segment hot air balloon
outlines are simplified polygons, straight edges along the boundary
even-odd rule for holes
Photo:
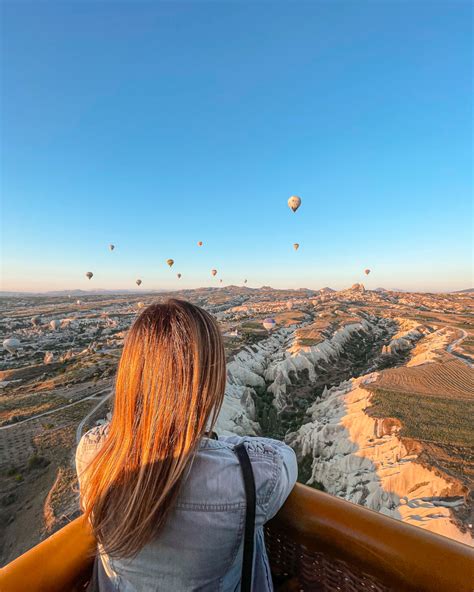
[[[167,263],[170,268],[173,266],[174,262],[174,260],[173,259],[169,259],[168,258]]]
[[[140,309],[145,307],[145,303],[140,301],[140,302],[137,303],[137,307]]]
[[[92,272],[88,271],[85,275],[86,275],[86,277],[90,280],[92,278],[94,274]]]
[[[110,244],[109,246],[109,250],[112,251],[115,249],[115,245],[114,244]]]
[[[8,338],[3,341],[3,348],[11,354],[14,354],[18,349],[20,345],[20,341],[18,339],[14,338]]]
[[[293,306],[293,304],[294,304],[292,300],[288,300],[290,301],[287,301],[286,306],[288,310],[292,310]]]
[[[137,279],[136,282],[137,285],[140,286],[142,282],[142,281],[141,279]]]
[[[76,303],[79,307],[82,303],[82,301],[81,300],[77,300]]]
[[[248,283],[247,282],[247,279],[244,279],[244,284]]]
[[[271,330],[276,326],[276,321],[272,318],[267,318],[263,320],[263,324],[264,328],[270,331]]]
[[[223,281],[222,279],[219,280],[221,284]]]
[[[364,272],[366,275],[369,275],[371,270],[369,269],[365,269]]]
[[[60,328],[61,324],[59,320],[58,319],[54,319],[50,321],[49,325],[52,330],[57,330]]]
[[[198,241],[197,245],[200,247],[204,244],[203,243],[202,241]]]
[[[291,196],[288,200],[288,205],[292,210],[294,213],[300,207],[301,203],[301,198],[297,196]]]
[[[179,274],[178,272],[177,277],[179,280],[182,276],[182,274],[180,273]]]
[[[40,325],[40,318],[37,316],[33,316],[31,320],[32,323],[34,327],[36,327]]]
[[[294,243],[294,244],[293,246],[295,251],[297,251],[299,247],[299,243]]]
[[[217,271],[216,269],[212,269],[211,272],[212,276],[216,276],[217,275]]]

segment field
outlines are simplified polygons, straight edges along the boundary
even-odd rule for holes
[[[434,397],[457,400],[474,400],[473,370],[466,364],[456,359],[447,356],[439,361],[432,363],[427,363],[420,366],[397,368],[387,370],[383,372],[380,378],[376,383],[377,389],[389,391],[395,394],[402,393],[421,395],[426,395],[428,400]],[[404,397],[397,398],[405,401]]]
[[[369,415],[379,418],[395,418],[401,423],[400,436],[408,448],[418,454],[419,461],[426,466],[440,470],[448,478],[462,485],[458,492],[467,500],[472,499],[470,504],[455,511],[461,524],[471,523],[473,518],[472,503],[474,496],[474,434],[473,427],[474,407],[473,370],[466,364],[446,354],[441,360],[416,367],[402,367],[383,371],[377,381],[365,387],[373,393],[371,406],[366,410]]]
[[[372,405],[368,410],[369,415],[382,418],[396,418],[402,423],[401,436],[421,441],[434,442],[456,446],[464,447],[474,446],[474,433],[472,429],[472,419],[474,415],[474,394],[470,399],[464,398],[457,398],[451,393],[444,395],[424,394],[420,392],[400,392],[379,387],[379,383],[365,387],[373,392]]]

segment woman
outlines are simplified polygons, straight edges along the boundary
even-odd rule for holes
[[[254,474],[256,493],[255,544],[252,591],[272,591],[270,571],[264,544],[263,526],[281,507],[295,484],[297,469],[294,451],[282,443],[271,439],[233,436],[215,439],[209,436],[223,402],[226,378],[226,367],[223,343],[217,324],[207,312],[187,302],[173,299],[164,304],[153,305],[144,310],[132,327],[126,340],[117,374],[113,415],[110,423],[91,429],[80,441],[76,455],[82,506],[90,521],[99,545],[99,567],[101,587],[122,592],[236,591],[240,590],[246,498],[242,473],[234,448],[244,441]]]

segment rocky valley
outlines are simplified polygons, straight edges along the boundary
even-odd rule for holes
[[[222,328],[228,361],[226,394],[216,429],[219,434],[260,435],[281,439],[293,447],[299,460],[299,481],[404,521],[473,545],[474,499],[474,437],[470,418],[474,417],[474,339],[473,298],[470,293],[430,294],[365,290],[359,283],[346,290],[279,290],[230,286],[217,289],[186,290],[171,293],[63,296],[25,296],[0,299],[2,318],[0,329],[4,348],[0,355],[0,516],[3,532],[2,563],[7,562],[70,520],[79,512],[73,453],[79,439],[88,428],[105,421],[112,408],[114,375],[126,331],[145,305],[172,297],[186,298],[214,314]],[[267,331],[261,322],[271,316],[275,327]]]

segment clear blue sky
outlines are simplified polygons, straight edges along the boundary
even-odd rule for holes
[[[216,266],[225,283],[290,287],[345,287],[361,279],[368,286],[428,290],[460,289],[472,286],[472,10],[470,2],[355,2],[166,2],[2,2],[2,128],[1,133],[3,290],[132,288],[137,277],[143,278],[142,289],[214,285],[208,270]],[[295,215],[285,204],[291,194],[301,195],[304,203]],[[171,272],[164,263],[170,256],[176,263]],[[90,282],[83,276],[89,269],[96,275]],[[367,280],[363,274],[365,266],[374,270]],[[113,254],[106,249],[110,242],[117,245]],[[175,272],[184,274],[179,284]]]

